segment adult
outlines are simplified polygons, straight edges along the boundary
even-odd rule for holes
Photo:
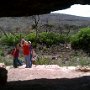
[[[21,40],[21,45],[25,59],[26,64],[26,68],[31,68],[30,57],[30,47],[28,41],[27,41],[24,39]]]

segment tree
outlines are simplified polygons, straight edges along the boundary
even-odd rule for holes
[[[51,30],[54,26],[54,25],[49,24],[49,22],[48,17],[44,20],[47,22],[40,27],[45,28],[45,32],[50,32]]]
[[[66,30],[66,32],[65,32],[67,36],[69,35],[71,28],[71,26],[67,24],[64,25],[64,26]]]
[[[60,25],[60,17],[59,19],[59,24],[58,28],[61,35],[63,34],[63,29]]]
[[[38,27],[40,19],[40,16],[38,15],[33,15],[32,18],[34,24],[32,25],[32,29],[35,29],[36,33],[36,45],[37,47],[37,43],[38,33]]]

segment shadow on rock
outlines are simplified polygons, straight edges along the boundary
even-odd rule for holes
[[[1,67],[0,68],[0,87],[6,85],[7,81],[7,74],[8,72],[5,68]]]
[[[19,89],[19,90],[21,89],[26,90],[26,89],[33,90],[90,90],[90,76],[85,76],[83,77],[70,79],[66,78],[58,79],[47,79],[41,78],[43,79],[37,79],[25,81],[16,81],[8,82],[6,86],[1,89],[5,89],[9,90],[10,89],[15,90]]]

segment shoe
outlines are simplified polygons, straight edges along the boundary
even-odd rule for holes
[[[27,68],[31,68],[29,65],[28,67],[24,67]]]

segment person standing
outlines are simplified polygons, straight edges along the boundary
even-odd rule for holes
[[[31,68],[30,59],[30,47],[28,42],[24,39],[21,40],[21,45],[25,59],[26,64],[26,68]]]
[[[21,66],[22,64],[18,58],[19,58],[19,46],[20,48],[19,44],[16,44],[15,48],[13,49],[11,53],[13,57],[13,67],[16,68],[17,68],[18,64],[19,65]]]
[[[30,64],[32,67],[32,62],[33,50],[32,52],[33,48],[31,42],[32,41],[28,41],[30,50]]]

